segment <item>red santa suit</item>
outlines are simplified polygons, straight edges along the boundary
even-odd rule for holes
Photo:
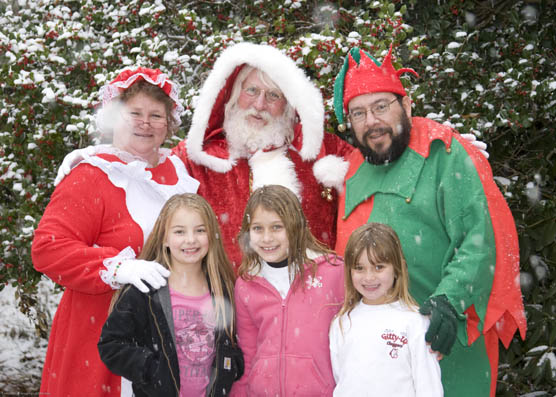
[[[236,240],[240,227],[244,209],[251,192],[258,187],[270,184],[278,184],[290,188],[299,197],[311,230],[318,239],[333,248],[335,242],[335,221],[338,193],[349,164],[342,158],[354,149],[336,135],[324,133],[324,109],[322,95],[293,60],[274,47],[241,42],[225,50],[217,60],[200,93],[186,141],[180,143],[174,150],[184,162],[191,176],[200,181],[199,193],[210,203],[219,219],[224,245],[236,269],[240,265],[241,255]],[[294,138],[286,145],[258,151],[248,158],[232,158],[223,128],[225,104],[229,101],[234,81],[241,68],[246,64],[262,70],[280,89],[290,105],[294,108],[298,117],[294,127]]]
[[[119,396],[121,391],[121,379],[110,372],[101,361],[98,353],[97,346],[102,326],[105,322],[113,290],[101,277],[101,273],[108,277],[106,268],[114,257],[134,257],[141,249],[165,201],[174,194],[196,191],[198,183],[189,176],[182,162],[175,156],[168,156],[168,151],[162,155],[159,166],[147,169],[144,161],[124,161],[123,154],[112,149],[112,153],[101,154],[84,161],[69,174],[55,190],[35,233],[32,245],[32,257],[35,268],[65,288],[52,325],[40,392],[52,396]]]

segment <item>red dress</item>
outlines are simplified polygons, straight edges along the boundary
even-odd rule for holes
[[[100,360],[97,345],[102,327],[107,317],[109,304],[113,293],[112,288],[100,279],[99,271],[104,270],[103,260],[114,257],[128,246],[139,253],[150,228],[144,231],[134,219],[126,201],[126,190],[115,186],[106,173],[99,168],[90,164],[80,164],[60,184],[55,190],[36,231],[32,246],[32,257],[35,268],[65,288],[52,325],[40,390],[41,394],[56,396],[120,396],[121,378],[111,373]],[[171,155],[155,168],[145,170],[153,175],[150,183],[162,184],[168,195],[172,189],[179,194],[191,189],[192,185],[183,182],[191,180],[180,161]],[[98,155],[110,164],[126,165],[114,155]],[[135,181],[130,178],[130,186]]]

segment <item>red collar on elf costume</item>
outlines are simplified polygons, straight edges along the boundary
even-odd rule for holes
[[[391,92],[403,96],[407,95],[399,76],[407,71],[419,77],[417,73],[412,69],[408,68],[395,69],[392,64],[392,44],[388,53],[381,64],[373,57],[369,54],[357,48],[352,48],[344,60],[344,64],[339,74],[337,75],[334,86],[334,108],[339,124],[338,130],[345,131],[344,118],[344,113],[348,113],[347,108],[350,101],[354,98],[361,95],[377,92]]]
[[[174,104],[172,115],[179,126],[181,123],[181,115],[184,109],[179,100],[179,86],[173,82],[160,70],[141,67],[135,68],[126,68],[112,81],[108,84],[101,87],[99,91],[102,102],[102,106],[104,107],[115,98],[119,96],[124,91],[138,81],[142,80],[159,87],[173,100]]]

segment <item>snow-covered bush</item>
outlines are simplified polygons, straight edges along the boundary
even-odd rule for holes
[[[530,332],[525,343],[516,338],[508,351],[502,350],[499,395],[516,395],[536,390],[554,394],[556,381],[553,346],[556,338],[556,291],[553,268],[556,262],[556,160],[554,123],[556,119],[556,44],[555,13],[552,1],[462,0],[389,0],[345,1],[272,0],[238,1],[113,0],[37,1],[0,1],[0,289],[9,284],[17,288],[19,308],[31,317],[40,336],[47,336],[48,317],[36,300],[36,286],[41,277],[31,266],[30,247],[34,231],[52,192],[56,169],[67,151],[94,143],[92,123],[99,87],[114,78],[123,67],[130,65],[159,67],[181,84],[181,96],[186,108],[181,131],[167,146],[186,135],[199,88],[221,50],[236,42],[249,41],[277,46],[294,59],[320,87],[325,97],[327,132],[338,133],[332,106],[333,82],[347,52],[353,46],[362,46],[381,60],[393,42],[396,66],[413,67],[422,77],[407,79],[408,91],[415,103],[414,114],[431,117],[456,127],[461,132],[472,132],[488,143],[493,172],[516,218],[520,240],[523,289]]]

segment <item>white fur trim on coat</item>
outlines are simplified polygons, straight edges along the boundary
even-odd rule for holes
[[[224,50],[216,61],[200,92],[199,98],[195,105],[191,128],[187,136],[186,145],[189,158],[193,161],[218,172],[226,172],[231,169],[234,164],[233,159],[223,159],[210,155],[203,151],[203,144],[206,130],[213,106],[220,91],[235,68],[243,64],[248,64],[265,72],[280,88],[289,103],[298,113],[302,126],[303,140],[300,155],[304,161],[315,159],[319,152],[323,140],[324,112],[324,106],[321,92],[308,78],[302,69],[297,66],[293,60],[279,50],[268,45],[243,42],[232,46]]]
[[[335,188],[338,192],[342,192],[344,179],[349,167],[349,162],[346,161],[341,157],[333,155],[327,155],[315,162],[313,166],[313,173],[318,181],[327,187]]]
[[[301,185],[297,177],[294,164],[286,155],[286,147],[266,152],[261,150],[257,151],[249,160],[249,165],[251,169],[253,178],[252,187],[253,191],[258,188],[269,184],[281,185],[288,188],[294,192],[301,202]]]

